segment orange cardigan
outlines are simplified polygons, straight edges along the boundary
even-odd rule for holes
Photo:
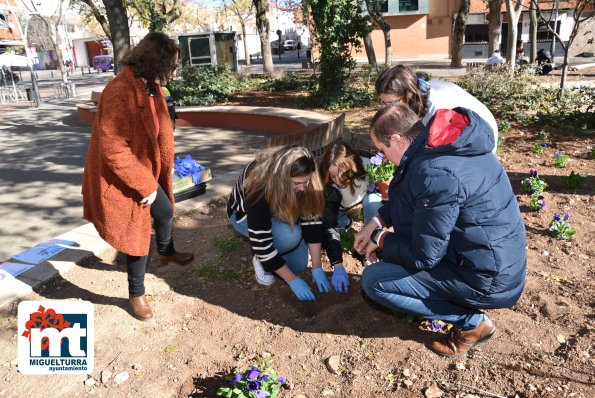
[[[174,141],[173,130],[163,95],[155,98],[155,104],[160,130],[157,136],[153,117],[149,103],[149,98],[142,79],[134,77],[133,71],[130,67],[126,68],[107,84],[101,95],[94,123],[85,164],[82,187],[84,217],[93,223],[102,238],[119,251],[136,256],[147,255],[149,250],[151,229],[150,207],[141,205],[139,201],[148,196],[157,189],[159,183],[175,206],[172,187],[172,171],[174,156]]]

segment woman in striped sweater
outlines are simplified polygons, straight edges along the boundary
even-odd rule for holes
[[[320,292],[330,292],[330,285],[321,265],[321,244],[324,234],[321,218],[324,210],[324,194],[322,185],[316,169],[315,159],[309,150],[300,146],[287,146],[267,149],[257,154],[255,160],[244,168],[229,198],[227,209],[229,219],[235,230],[249,239],[254,256],[252,261],[258,283],[269,287],[275,280],[274,273],[286,282],[298,299],[305,301],[314,300],[314,295],[308,284],[296,275],[307,267],[309,252],[312,262],[312,277]]]

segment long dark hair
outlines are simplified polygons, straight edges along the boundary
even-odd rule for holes
[[[145,79],[149,85],[158,80],[164,83],[171,78],[176,68],[175,59],[180,56],[181,47],[175,41],[164,34],[159,32],[150,32],[134,47],[121,59],[121,64],[132,67],[134,71],[134,75]]]
[[[363,179],[366,175],[363,164],[359,155],[347,144],[343,142],[338,142],[331,145],[325,154],[320,164],[320,172],[323,185],[332,184],[329,172],[330,167],[334,164],[337,168],[339,173],[339,178],[342,183],[349,186],[352,194],[355,194],[356,184],[356,180]]]
[[[400,64],[383,71],[376,80],[375,85],[377,95],[384,94],[395,95],[406,99],[407,104],[421,119],[425,116],[427,109],[427,102],[430,92],[429,75],[423,72],[414,72],[410,67]]]

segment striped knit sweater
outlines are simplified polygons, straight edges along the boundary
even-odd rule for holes
[[[229,218],[235,211],[237,222],[242,222],[246,217],[248,226],[250,244],[253,253],[262,265],[265,271],[269,272],[273,272],[283,266],[286,263],[273,245],[272,224],[271,220],[273,216],[269,205],[264,197],[255,202],[247,201],[243,187],[245,179],[250,172],[255,162],[251,162],[242,171],[231,193],[227,206],[227,213]],[[322,220],[303,220],[299,219],[298,222],[301,226],[303,239],[308,243],[321,243],[324,236],[324,231],[322,225]]]

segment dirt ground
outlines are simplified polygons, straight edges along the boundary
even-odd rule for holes
[[[420,329],[418,322],[370,308],[360,296],[360,276],[364,268],[358,260],[345,256],[350,282],[349,294],[317,294],[313,303],[300,303],[280,280],[267,289],[254,282],[249,246],[234,234],[225,217],[225,200],[181,216],[176,219],[175,238],[178,249],[195,251],[196,259],[191,265],[158,267],[154,258],[150,259],[146,287],[157,318],[145,324],[129,316],[125,267],[116,253],[106,253],[43,286],[27,299],[82,299],[95,303],[95,370],[90,376],[23,376],[11,362],[16,358],[16,304],[0,310],[0,397],[215,397],[217,387],[228,385],[225,376],[237,367],[244,369],[268,357],[277,373],[286,377],[289,383],[280,396],[290,398],[341,397],[563,397],[589,398],[595,396],[595,282],[594,278],[595,234],[595,159],[588,156],[588,146],[595,144],[593,132],[580,134],[569,131],[550,131],[553,145],[543,155],[531,152],[534,132],[514,129],[504,134],[504,142],[498,154],[512,181],[528,230],[528,268],[526,290],[514,308],[488,311],[499,330],[493,339],[457,360],[441,358],[425,348],[437,335]],[[532,212],[527,208],[528,197],[520,192],[520,182],[532,168],[551,186],[545,194],[547,205],[544,211]],[[375,109],[347,111],[345,139],[359,147],[371,147],[366,129]],[[572,226],[578,231],[571,242],[555,240],[546,234],[554,212],[569,213]],[[250,97],[280,106],[295,106],[295,99],[267,93],[237,98],[236,103],[250,103]],[[562,181],[572,170],[587,178],[583,188],[571,190]],[[564,170],[552,166],[556,150],[565,151],[570,163]],[[340,357],[332,373],[325,364],[329,357]],[[130,378],[118,385],[113,376],[126,371]],[[312,281],[308,270],[303,279]]]

